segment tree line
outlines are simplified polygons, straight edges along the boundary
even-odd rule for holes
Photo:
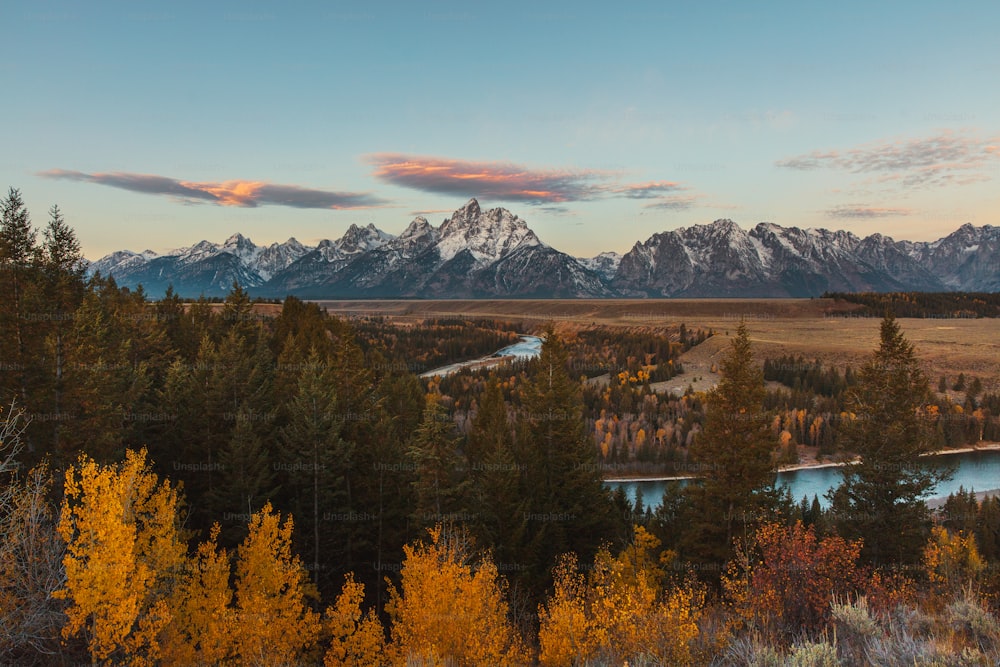
[[[826,292],[821,297],[859,304],[863,308],[838,314],[845,317],[881,317],[887,312],[892,312],[898,317],[927,318],[994,318],[1000,316],[1000,293],[940,292],[891,292],[887,293],[867,292]]]

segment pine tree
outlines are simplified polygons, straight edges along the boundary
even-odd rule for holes
[[[520,541],[523,528],[524,505],[520,495],[520,482],[522,466],[515,457],[512,426],[508,416],[508,408],[496,377],[491,377],[481,398],[467,438],[466,450],[471,474],[471,508],[473,532],[480,547],[492,548],[499,563],[511,563],[516,556],[515,545]]]
[[[22,405],[30,406],[27,400],[27,387],[29,372],[28,348],[30,344],[30,322],[28,301],[38,260],[37,234],[31,224],[30,217],[19,190],[10,187],[7,197],[0,202],[0,282],[0,332],[4,332],[0,338],[0,355],[9,367],[0,376],[4,381],[3,389],[7,397],[14,397],[7,392],[14,392]],[[28,442],[29,451],[33,445]]]
[[[579,383],[571,379],[567,371],[568,354],[560,337],[549,327],[539,356],[530,366],[529,379],[523,388],[518,428],[518,459],[525,465],[522,492],[526,505],[524,513],[524,546],[518,560],[528,578],[530,590],[542,590],[549,579],[549,570],[558,555],[572,550],[585,560],[591,558],[600,542],[623,535],[626,526],[616,515],[609,491],[603,483],[597,450],[588,434],[582,415],[583,407]]]
[[[42,275],[42,301],[49,316],[46,320],[48,356],[45,373],[47,387],[46,400],[51,405],[53,413],[58,415],[62,413],[66,365],[66,341],[70,327],[70,321],[82,300],[85,288],[83,258],[79,242],[74,232],[65,221],[58,207],[54,205],[50,211],[50,220],[44,232]],[[52,428],[52,443],[54,452],[59,450],[59,436],[60,428]]]
[[[407,452],[416,472],[413,484],[415,493],[414,520],[418,525],[428,526],[454,521],[465,511],[467,486],[466,462],[458,450],[454,423],[443,405],[439,394],[431,392],[427,394],[422,421],[414,433]]]
[[[755,363],[747,326],[741,321],[731,344],[731,349],[721,364],[721,379],[708,395],[704,428],[697,436],[690,452],[699,466],[701,484],[688,487],[688,502],[692,513],[691,522],[683,540],[683,554],[695,561],[722,566],[731,556],[733,538],[751,534],[754,527],[772,511],[776,502],[774,490],[775,472],[771,456],[778,443],[770,427],[772,417],[763,410],[765,394],[763,373]]]
[[[333,529],[337,522],[324,522],[323,515],[342,516],[351,513],[349,477],[353,444],[341,437],[342,415],[331,369],[314,349],[303,365],[296,394],[288,407],[288,424],[279,432],[287,455],[286,480],[296,494],[303,540],[312,555],[310,564],[313,569],[314,581],[318,582],[321,569],[328,562],[349,562],[350,545],[343,532]]]
[[[260,422],[253,421],[253,415],[237,416],[235,429],[229,443],[219,452],[218,461],[220,472],[220,481],[212,489],[208,500],[214,511],[223,510],[223,516],[235,516],[237,520],[226,522],[222,532],[224,544],[236,544],[246,536],[246,521],[243,517],[249,516],[260,510],[265,503],[275,498],[278,488],[271,455],[256,431]]]
[[[858,382],[847,394],[846,409],[853,416],[841,425],[841,442],[845,449],[860,456],[860,463],[842,467],[843,483],[828,495],[832,501],[840,534],[847,538],[864,538],[862,559],[875,564],[916,562],[928,535],[929,515],[923,496],[949,474],[932,468],[920,455],[933,450],[932,430],[924,409],[930,399],[928,382],[915,356],[912,345],[905,339],[894,317],[888,313],[880,325],[880,345],[858,373]]]

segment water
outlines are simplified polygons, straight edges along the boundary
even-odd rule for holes
[[[537,357],[541,354],[542,339],[535,336],[521,335],[521,341],[507,347],[503,348],[494,354],[495,357],[510,356],[515,356],[524,359],[528,359]]]
[[[927,499],[943,498],[963,487],[967,490],[986,491],[1000,488],[1000,450],[982,451],[931,457],[935,464],[941,467],[956,465],[953,479],[939,483]],[[831,466],[820,468],[810,468],[777,473],[777,485],[790,487],[792,497],[797,503],[804,495],[811,500],[815,494],[824,508],[828,506],[825,495],[829,490],[839,485],[842,479],[841,467]],[[613,490],[622,485],[630,499],[634,501],[637,488],[641,488],[645,505],[658,505],[668,482],[664,481],[640,481],[636,482],[611,482],[607,484]]]
[[[539,357],[543,340],[537,336],[522,335],[519,342],[503,348],[487,357],[451,364],[422,373],[419,377],[431,377],[448,375],[470,366],[482,367],[495,363],[497,358],[513,356],[521,360]]]

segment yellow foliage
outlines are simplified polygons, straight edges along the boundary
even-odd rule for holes
[[[562,557],[553,571],[554,581],[553,595],[539,610],[539,639],[540,651],[539,660],[542,665],[561,666],[577,663],[584,664],[591,660],[604,639],[603,629],[597,628],[590,617],[587,601],[587,589],[585,578],[577,570],[577,560],[573,553]]]
[[[362,667],[385,664],[385,639],[383,627],[372,608],[366,615],[362,613],[360,605],[364,597],[364,585],[354,581],[353,573],[350,573],[334,606],[327,610],[328,628],[332,637],[330,647],[323,661],[326,667],[356,666]]]
[[[440,526],[430,530],[431,543],[418,542],[404,547],[405,558],[401,572],[401,589],[390,586],[387,610],[392,620],[392,662],[403,665],[416,663],[466,665],[493,665],[522,664],[527,661],[527,652],[520,638],[508,619],[508,607],[505,597],[506,585],[489,555],[473,568],[467,545],[461,536],[444,534]]]
[[[239,631],[235,635],[237,652],[243,664],[296,664],[303,652],[316,644],[320,628],[319,617],[305,603],[306,597],[315,594],[299,557],[291,552],[293,522],[289,516],[282,525],[280,514],[274,512],[268,502],[261,510],[252,516],[247,537],[239,547],[236,568],[236,615]]]
[[[170,603],[173,621],[165,633],[162,662],[167,665],[220,664],[230,657],[235,650],[234,635],[237,629],[234,613],[230,606],[233,596],[229,583],[231,569],[226,550],[217,548],[217,540],[220,529],[217,523],[212,528],[209,540],[199,545],[197,552],[191,560],[186,577],[177,586]]]
[[[657,558],[660,542],[642,527],[636,527],[633,544],[615,558],[604,548],[595,556],[594,567],[588,582],[577,572],[575,556],[563,557],[554,571],[555,584],[553,596],[540,609],[540,664],[557,666],[584,663],[591,660],[618,663],[637,659],[650,660],[656,664],[685,665],[694,663],[690,644],[699,635],[698,622],[704,601],[704,593],[690,584],[662,590],[665,574],[661,564],[669,564],[674,555],[670,552]]]
[[[935,526],[924,549],[923,562],[929,581],[934,585],[951,591],[958,590],[965,583],[977,579],[985,568],[985,563],[979,554],[974,535],[967,535],[962,532],[953,533],[942,527]]]
[[[94,662],[110,661],[149,665],[159,659],[160,634],[171,618],[166,602],[171,581],[184,564],[185,548],[178,526],[178,509],[180,502],[177,492],[165,479],[162,483],[149,469],[144,449],[138,452],[129,450],[123,463],[103,467],[84,455],[66,471],[64,496],[58,530],[68,547],[63,561],[66,575],[65,586],[54,595],[68,601],[67,622],[62,634],[67,638],[84,633]]]

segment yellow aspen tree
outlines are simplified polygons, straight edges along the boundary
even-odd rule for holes
[[[986,565],[979,553],[974,535],[961,532],[952,532],[941,526],[936,526],[931,529],[931,535],[923,550],[923,565],[929,581],[937,591],[953,593],[978,580]]]
[[[552,597],[540,608],[539,659],[542,665],[560,666],[595,662],[599,664],[617,664],[651,661],[655,664],[688,665],[695,661],[691,643],[699,634],[698,624],[705,595],[699,588],[686,584],[663,590],[664,567],[673,557],[672,551],[659,555],[659,541],[642,527],[636,527],[633,544],[615,558],[605,548],[597,553],[588,582],[578,571],[574,555],[564,556],[554,571],[555,586]]]
[[[401,572],[401,588],[390,587],[390,597],[387,607],[392,623],[392,656],[394,664],[517,665],[527,663],[527,653],[522,641],[509,619],[505,580],[499,577],[496,566],[487,554],[474,567],[468,544],[464,536],[445,535],[441,527],[430,528],[431,543],[418,542],[404,547],[405,558]]]
[[[298,664],[304,653],[316,645],[320,628],[319,616],[306,605],[306,598],[316,595],[300,558],[291,551],[293,523],[290,515],[282,524],[280,514],[273,511],[269,502],[251,517],[248,535],[239,547],[236,568],[236,619],[238,631],[235,635],[238,663],[245,665],[278,664]]]
[[[327,610],[327,628],[332,638],[330,646],[324,658],[325,667],[366,667],[386,664],[384,628],[372,608],[365,615],[361,610],[361,603],[364,597],[364,585],[354,581],[353,573],[349,573],[335,605]]]
[[[159,635],[171,619],[166,600],[173,580],[184,564],[186,548],[178,525],[179,495],[166,479],[162,483],[150,469],[144,449],[138,452],[128,450],[123,463],[101,466],[85,455],[66,471],[64,496],[58,530],[67,546],[63,562],[66,574],[65,586],[54,594],[68,602],[67,621],[62,634],[67,638],[83,633],[87,638],[91,658],[96,662],[152,664],[159,659]]]
[[[571,553],[562,556],[553,571],[554,585],[553,595],[539,609],[540,628],[538,636],[540,649],[539,660],[542,665],[554,667],[570,666],[577,663],[586,664],[594,655],[603,638],[603,628],[595,628],[587,609],[587,589],[585,577],[578,572],[576,555]]]
[[[209,540],[199,545],[197,552],[191,560],[186,575],[176,588],[170,602],[173,621],[164,634],[162,663],[166,665],[221,664],[231,657],[235,649],[234,638],[237,629],[231,604],[233,596],[229,581],[231,570],[226,549],[218,549],[217,540],[220,530],[219,524],[214,524]]]

